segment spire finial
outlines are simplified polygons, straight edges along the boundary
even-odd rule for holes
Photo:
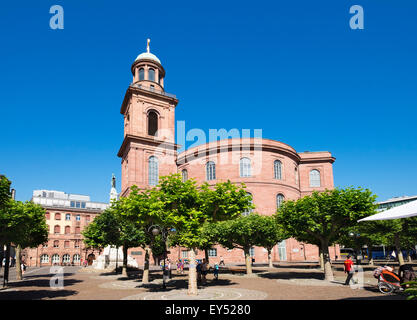
[[[150,50],[150,40],[148,37],[147,42],[147,51],[149,54]]]

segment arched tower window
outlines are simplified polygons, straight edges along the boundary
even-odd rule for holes
[[[246,211],[242,212],[242,216],[247,216],[253,212],[253,209],[248,209],[250,210],[244,210]],[[252,194],[247,192],[246,195],[251,197],[250,203],[253,204],[253,198]]]
[[[155,81],[155,70],[151,68],[148,70],[148,80],[151,81]]]
[[[153,156],[152,155],[149,159],[149,177],[149,185],[154,186],[158,185],[159,175],[158,161],[157,157]]]
[[[320,172],[318,170],[314,169],[310,171],[310,187],[320,187],[321,185],[320,176]]]
[[[145,69],[141,68],[139,70],[139,80],[143,80],[145,79],[145,75],[144,70]]]
[[[148,114],[148,135],[155,136],[157,135],[158,127],[158,114],[154,111],[150,111]]]
[[[183,169],[182,172],[182,181],[184,182],[188,180],[188,171],[185,169]]]
[[[278,209],[281,207],[281,206],[284,200],[284,195],[280,194],[279,193],[276,197],[277,210]]]
[[[240,160],[240,177],[250,177],[251,175],[251,160],[248,158],[243,158],[241,159]]]
[[[282,165],[281,161],[277,160],[275,160],[274,163],[274,178],[280,180],[282,180]]]
[[[215,180],[216,178],[215,162],[209,161],[206,165],[206,180]]]

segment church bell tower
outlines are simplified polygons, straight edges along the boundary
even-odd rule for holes
[[[124,117],[124,139],[117,156],[121,157],[122,173],[121,183],[122,187],[120,196],[125,196],[129,193],[129,189],[132,185],[136,185],[140,188],[148,188],[157,185],[159,176],[166,175],[177,172],[176,159],[176,151],[178,147],[175,143],[175,109],[178,102],[176,96],[165,92],[164,85],[165,71],[159,59],[150,52],[150,40],[148,39],[146,52],[140,54],[132,64],[131,69],[133,80],[126,91],[120,112]]]

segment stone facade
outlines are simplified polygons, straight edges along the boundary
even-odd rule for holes
[[[35,190],[32,201],[41,205],[46,209],[46,220],[49,230],[48,242],[36,248],[26,248],[23,253],[22,258],[28,266],[67,265],[81,265],[86,259],[90,265],[99,255],[98,251],[86,247],[82,239],[81,231],[99,214],[109,205],[102,203],[90,202],[88,196],[68,195],[62,192],[53,191],[49,193],[44,191],[44,197]],[[72,200],[74,207],[71,207]],[[55,196],[49,196],[53,193]]]

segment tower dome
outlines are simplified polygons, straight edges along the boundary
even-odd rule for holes
[[[147,39],[147,48],[146,52],[139,54],[133,63],[131,69],[133,76],[133,83],[141,87],[147,88],[151,90],[155,90],[164,91],[164,83],[165,71],[161,64],[161,62],[158,57],[150,52],[150,39]]]
[[[147,59],[155,61],[160,64],[161,64],[160,59],[159,61],[158,57],[153,54],[149,52],[146,52],[139,54],[135,60],[135,62],[141,60]]]

